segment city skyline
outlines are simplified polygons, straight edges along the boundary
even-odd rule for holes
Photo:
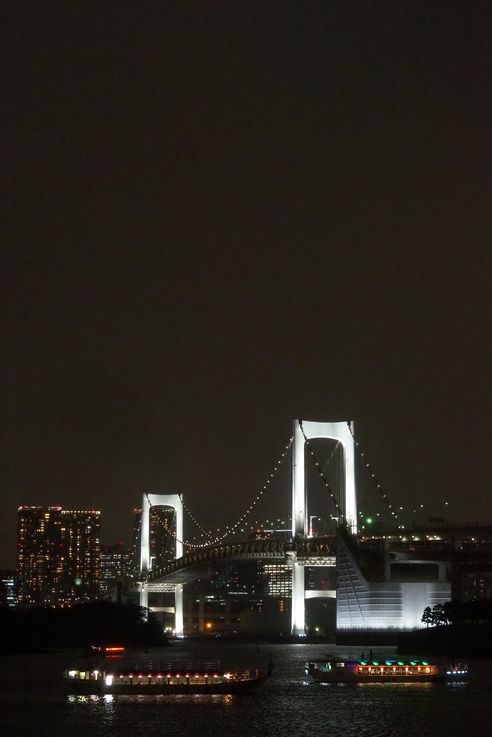
[[[427,509],[431,517],[492,520],[491,470],[490,311],[491,254],[489,205],[492,55],[489,47],[490,9],[478,3],[425,7],[397,3],[378,10],[370,4],[314,3],[185,4],[69,6],[33,12],[12,5],[6,17],[4,117],[6,244],[1,257],[1,428],[0,484],[4,513],[0,551],[1,565],[14,565],[16,510],[21,504],[101,509],[108,542],[127,539],[132,527],[126,511],[139,504],[142,493],[182,494],[203,526],[213,529],[234,521],[260,490],[292,433],[292,420],[351,421],[376,473],[397,506]],[[283,467],[261,516],[290,515],[289,465]],[[359,474],[361,499],[371,493],[369,481]]]

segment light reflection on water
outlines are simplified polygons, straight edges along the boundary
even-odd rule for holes
[[[65,695],[45,678],[44,688],[14,692],[0,689],[2,733],[30,737],[130,737],[134,735],[175,735],[179,737],[295,737],[429,737],[492,737],[492,710],[489,704],[492,681],[490,661],[477,661],[473,666],[471,683],[412,683],[320,684],[306,678],[303,662],[323,658],[328,646],[297,645],[265,646],[259,656],[252,645],[228,643],[214,646],[214,656],[230,662],[253,662],[272,653],[275,661],[274,674],[267,684],[255,692],[241,696],[221,695]],[[197,643],[186,643],[172,648],[174,656],[202,659],[205,652],[195,652]]]

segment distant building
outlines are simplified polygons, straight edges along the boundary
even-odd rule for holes
[[[64,606],[97,598],[99,586],[99,546],[100,512],[95,510],[63,510],[59,507],[43,507],[23,506],[18,509],[18,571],[17,601],[20,606]]]
[[[15,586],[16,578],[15,571],[9,570],[0,570],[0,606],[15,607],[16,605],[16,595]]]
[[[132,557],[129,551],[121,543],[111,546],[101,546],[100,557],[99,590],[99,594],[100,598],[107,599],[118,598],[118,587],[126,587],[132,578]]]
[[[175,556],[176,540],[174,535],[175,511],[172,507],[156,506],[150,508],[149,523],[150,551],[150,567],[172,560]],[[133,565],[135,578],[138,578],[138,573],[140,569],[140,541],[141,519],[141,509],[133,508]]]
[[[287,563],[260,563],[264,580],[264,596],[286,598],[290,597],[292,592],[292,567]]]
[[[18,551],[17,572],[18,578],[17,601],[20,606],[50,606],[59,604],[60,584],[62,573],[62,529],[61,507],[43,507],[21,506],[18,510]]]
[[[96,599],[99,594],[100,534],[100,512],[95,510],[62,510],[62,543],[63,547],[62,564],[62,584],[60,594],[60,603],[69,605],[88,601]]]

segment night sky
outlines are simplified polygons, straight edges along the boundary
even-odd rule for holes
[[[26,504],[101,509],[103,542],[129,541],[131,512],[145,490],[180,493],[203,524],[217,527],[233,521],[259,490],[292,432],[292,419],[355,420],[355,430],[385,488],[398,505],[424,504],[429,514],[451,518],[492,523],[490,348],[492,129],[492,5],[488,2],[267,2],[107,2],[90,3],[3,3],[2,183],[5,236],[1,259],[1,481],[2,509],[0,565],[14,566],[17,505]],[[290,514],[288,467],[257,515]],[[187,537],[197,531],[186,522]]]

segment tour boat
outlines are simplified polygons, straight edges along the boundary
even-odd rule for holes
[[[65,671],[64,678],[71,693],[100,694],[147,694],[151,695],[172,694],[237,694],[242,693],[263,682],[270,676],[270,670],[266,673],[261,672],[259,668],[223,670],[217,663],[210,668],[208,662],[205,667],[168,665],[159,669],[119,667],[108,668],[104,663],[100,668],[79,667]]]
[[[334,658],[325,662],[308,661],[305,666],[305,672],[318,682],[327,683],[401,682],[430,682],[466,680],[468,676],[468,668],[466,664],[458,663],[447,666],[423,660],[384,659],[371,661]]]

